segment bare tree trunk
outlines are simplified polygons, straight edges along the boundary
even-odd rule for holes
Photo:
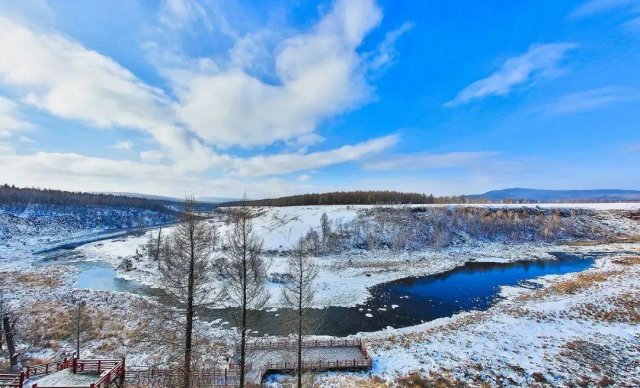
[[[15,368],[17,365],[17,358],[15,344],[14,335],[13,330],[14,326],[9,316],[5,314],[2,319],[3,329],[6,338],[7,348],[9,353],[10,363],[11,368]]]
[[[194,312],[194,308],[193,304],[194,300],[194,276],[195,266],[194,237],[193,228],[190,228],[189,238],[190,240],[190,258],[188,279],[187,294],[186,319],[185,330],[185,343],[184,366],[183,388],[190,388],[192,346],[193,318]]]
[[[161,226],[158,233],[157,243],[156,244],[155,256],[154,258],[157,262],[160,254],[161,246],[161,237],[162,229]]]
[[[303,333],[302,329],[303,325],[303,308],[302,304],[303,299],[301,296],[298,301],[298,322],[297,345],[297,384],[298,388],[302,388],[302,373],[303,369],[302,358],[302,351]],[[303,268],[302,270],[303,262],[299,261],[300,266],[299,270],[300,274],[299,285],[298,292],[299,290],[299,295],[303,295],[303,278],[302,280]]]
[[[81,304],[77,306],[76,327],[76,357],[80,359],[80,338],[81,330],[82,310],[82,306]]]
[[[313,286],[318,270],[315,264],[308,255],[309,248],[302,238],[293,250],[292,255],[288,261],[289,268],[288,270],[292,280],[284,285],[282,289],[283,304],[295,310],[295,316],[293,324],[295,329],[296,345],[295,345],[297,364],[296,368],[297,388],[303,387],[303,375],[304,371],[303,358],[303,343],[305,330],[309,330],[311,323],[306,310],[312,305],[315,293]]]
[[[239,383],[241,388],[246,385],[247,359],[247,334],[250,324],[250,310],[257,310],[263,308],[269,297],[266,287],[267,271],[268,267],[261,257],[262,249],[262,242],[254,233],[252,227],[253,214],[248,207],[244,206],[239,209],[234,209],[232,215],[232,227],[227,236],[228,248],[225,269],[225,280],[231,301],[240,308],[239,326],[240,330],[240,370]]]
[[[240,387],[245,387],[245,377],[246,355],[246,341],[247,319],[247,281],[246,283],[247,275],[246,250],[243,250],[242,269],[242,276],[243,280],[242,289],[242,322],[241,326],[240,369]],[[246,246],[246,233],[243,233],[243,245]]]
[[[202,217],[195,213],[196,207],[195,200],[191,197],[186,199],[180,221],[170,235],[162,239],[160,230],[157,238],[152,245],[157,249],[160,280],[165,291],[175,299],[175,307],[150,306],[152,314],[158,314],[153,321],[153,327],[149,335],[149,342],[155,342],[170,347],[171,355],[181,360],[182,370],[174,385],[183,388],[189,388],[198,384],[192,374],[194,370],[193,363],[200,355],[197,350],[198,343],[195,339],[197,334],[197,310],[204,306],[214,307],[227,297],[224,289],[213,287],[219,270],[215,258],[215,250],[218,244],[218,235],[215,229]]]

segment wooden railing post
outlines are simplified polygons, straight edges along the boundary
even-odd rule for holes
[[[122,364],[121,368],[122,368],[120,381],[124,387],[124,384],[126,376],[126,357],[123,357],[122,360]]]
[[[23,388],[23,386],[25,379],[25,373],[23,370],[20,374],[19,379],[19,388]]]

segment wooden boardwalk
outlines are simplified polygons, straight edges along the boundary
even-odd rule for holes
[[[113,383],[117,386],[122,386],[124,381],[125,365],[124,360],[91,360],[72,358],[57,362],[27,366],[17,375],[0,375],[0,388],[54,388],[71,386],[81,388],[107,388]]]
[[[72,359],[26,367],[19,375],[0,375],[0,388],[50,388],[61,387],[104,388],[114,384],[120,388],[125,381],[129,384],[146,387],[156,387],[177,386],[182,376],[180,369],[164,369],[141,367],[125,367],[125,360],[86,360],[74,358]],[[363,342],[359,340],[312,340],[303,342],[303,369],[310,371],[347,370],[365,370],[371,368],[372,361]],[[262,341],[247,344],[247,360],[246,383],[255,386],[259,385],[268,373],[285,373],[297,370],[296,345],[294,341]],[[192,371],[192,382],[201,386],[228,388],[237,386],[239,382],[239,365],[233,361],[226,368],[198,369]]]
[[[365,370],[371,367],[372,361],[363,342],[359,340],[314,340],[303,342],[302,365],[305,370],[319,371],[334,370]],[[283,373],[291,372],[297,370],[297,363],[295,351],[297,345],[292,341],[279,341],[275,342],[257,342],[248,345],[247,353],[249,366],[246,376],[248,384],[260,384],[267,374],[276,372]]]

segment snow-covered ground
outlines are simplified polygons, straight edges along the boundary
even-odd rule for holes
[[[91,240],[110,232],[117,233],[127,229],[163,224],[174,221],[175,217],[171,215],[149,210],[134,208],[121,208],[90,206],[58,206],[31,204],[27,205],[19,205],[0,205],[0,264],[24,265],[29,264],[37,252],[54,247],[61,244]]]
[[[374,361],[373,378],[366,374],[335,375],[330,373],[321,377],[322,386],[365,386],[383,381],[396,382],[413,373],[433,382],[439,377],[463,382],[475,386],[484,383],[490,386],[529,386],[544,383],[550,386],[638,386],[640,382],[640,299],[640,247],[636,244],[610,244],[600,250],[611,252],[598,260],[594,268],[578,274],[544,277],[539,281],[544,287],[537,290],[507,286],[502,293],[507,298],[486,311],[464,313],[408,328],[387,330],[361,335],[367,342]]]
[[[374,285],[406,277],[428,275],[447,271],[470,261],[512,262],[522,260],[543,260],[554,259],[550,252],[561,250],[554,242],[534,241],[511,244],[500,241],[469,239],[465,241],[441,248],[426,246],[417,250],[398,250],[382,249],[376,250],[350,249],[317,257],[316,262],[319,267],[315,307],[338,306],[352,306],[363,303],[370,295],[368,289]],[[311,206],[262,208],[257,211],[259,215],[254,221],[254,230],[264,241],[264,249],[269,253],[270,273],[285,273],[287,269],[287,253],[299,238],[303,237],[311,228],[319,229],[320,218],[325,212],[334,225],[347,223],[355,219],[360,212],[377,208],[374,206],[361,205],[357,206]],[[158,286],[157,265],[141,251],[153,230],[141,236],[131,236],[87,244],[76,249],[89,260],[109,262],[115,269],[119,267],[123,259],[128,258],[132,264],[132,269],[126,271],[120,267],[117,271],[118,276],[150,286]],[[597,209],[597,223],[613,231],[627,235],[640,234],[639,224],[602,208],[633,210],[639,208],[639,204],[615,204],[572,204],[583,209]],[[266,308],[281,307],[281,302],[279,298],[281,285],[277,283],[268,283],[273,296]],[[223,237],[229,228],[220,217],[214,217],[210,222],[215,223]],[[563,204],[546,204],[550,208],[562,208]],[[162,229],[165,236],[172,232],[172,227]],[[490,205],[500,207],[513,205]]]
[[[593,285],[570,293],[543,291],[579,275],[547,276],[541,282],[546,286],[540,290],[505,288],[501,293],[507,298],[485,312],[470,312],[408,328],[364,334],[374,359],[373,378],[367,374],[323,374],[320,382],[326,386],[375,385],[376,381],[395,381],[415,372],[427,377],[431,373],[475,385],[485,382],[491,385],[530,385],[542,378],[554,385],[577,381],[584,375],[596,385],[605,375],[615,381],[633,386],[640,375],[640,330],[632,315],[620,313],[621,305],[629,295],[640,298],[640,265],[626,265],[615,262],[630,255],[640,256],[640,221],[625,216],[624,211],[638,211],[640,204],[606,204],[482,205],[493,208],[518,208],[587,209],[594,212],[582,217],[607,231],[607,239],[595,241],[526,241],[514,243],[484,239],[465,238],[443,247],[426,246],[410,250],[374,249],[347,249],[316,257],[320,272],[317,282],[316,306],[351,306],[366,301],[369,287],[395,279],[439,273],[473,261],[508,262],[522,260],[551,259],[550,252],[604,253],[590,273],[616,273]],[[44,267],[33,261],[32,251],[11,248],[20,244],[29,245],[36,238],[30,231],[21,242],[18,234],[12,234],[11,246],[4,248],[16,256],[25,253],[23,266],[20,259],[2,260],[0,268],[4,293],[13,306],[30,306],[30,327],[46,327],[50,309],[73,305],[72,288],[79,271],[71,266],[52,265]],[[264,246],[271,264],[270,273],[285,273],[288,249],[311,228],[319,229],[321,215],[325,212],[334,224],[347,223],[376,206],[302,206],[281,208],[262,208],[253,228],[264,240]],[[98,311],[113,313],[113,323],[124,333],[97,339],[88,344],[88,356],[117,357],[126,351],[130,365],[167,361],[161,357],[153,357],[153,349],[135,342],[145,328],[144,315],[131,313],[140,309],[141,296],[119,292],[80,290],[74,292]],[[131,261],[133,270],[116,269],[118,276],[149,285],[157,285],[156,266],[142,248],[153,230],[144,235],[120,237],[86,244],[74,250],[87,260],[103,261],[117,269],[125,259]],[[31,337],[30,356],[42,358],[56,358],[71,348],[68,341],[61,339],[45,350],[45,333],[37,340]],[[215,341],[229,344],[231,331],[215,323],[200,322],[200,332]],[[210,222],[215,223],[223,236],[228,227],[220,217],[214,217]],[[270,292],[278,297],[280,284],[270,283]],[[608,358],[602,367],[587,357]],[[268,308],[279,307],[279,300],[274,296]],[[37,248],[46,247],[46,239],[38,239]],[[613,311],[616,318],[606,318],[606,311]],[[162,234],[168,235],[173,227],[165,227]],[[618,370],[609,370],[614,363],[620,366]]]

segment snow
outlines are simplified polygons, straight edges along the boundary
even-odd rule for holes
[[[626,357],[636,357],[640,332],[637,325],[623,322],[603,322],[574,316],[576,307],[587,303],[602,304],[622,293],[639,290],[640,274],[637,268],[621,268],[612,262],[623,254],[639,254],[638,243],[627,243],[561,244],[539,241],[516,243],[468,239],[443,248],[424,247],[409,251],[349,249],[315,258],[319,268],[315,307],[352,306],[365,302],[373,285],[406,277],[442,273],[471,261],[486,262],[505,262],[552,259],[550,252],[597,253],[602,254],[591,271],[623,270],[621,277],[605,282],[603,286],[572,295],[532,298],[539,290],[520,287],[502,287],[501,294],[505,299],[487,311],[463,313],[408,328],[395,329],[391,327],[375,333],[359,334],[367,341],[374,360],[373,374],[391,382],[400,376],[417,371],[425,374],[450,370],[453,375],[473,385],[480,385],[465,373],[496,385],[510,378],[516,382],[511,385],[530,385],[533,372],[540,372],[555,385],[568,381],[571,368],[588,376],[596,376],[577,361],[565,359],[569,342],[583,340]],[[11,218],[11,225],[0,224],[0,231],[10,231],[10,238],[0,234],[0,269],[6,277],[16,273],[29,273],[40,278],[51,276],[61,283],[50,288],[22,283],[5,294],[11,305],[34,305],[43,300],[69,306],[71,291],[80,270],[68,265],[43,265],[34,260],[34,251],[86,235],[96,230],[71,230],[56,224],[49,226],[30,224],[23,226],[21,219]],[[360,212],[374,206],[303,206],[283,208],[261,208],[254,229],[264,240],[271,273],[285,273],[289,247],[311,228],[318,228],[321,215],[326,212],[331,220],[347,222],[356,218]],[[104,262],[116,269],[117,276],[151,286],[157,285],[156,265],[145,254],[142,247],[153,230],[139,235],[129,235],[84,244],[73,250],[75,260]],[[640,236],[639,222],[621,217],[618,212],[640,209],[640,204],[608,204],[472,205],[494,207],[581,208],[595,211],[592,217],[611,231],[611,236]],[[123,321],[133,330],[140,321],[132,314],[142,296],[122,292],[75,290],[76,295],[82,297],[93,307],[115,312],[115,321]],[[106,340],[101,338],[88,345],[88,356],[117,356],[127,351],[129,365],[163,361],[153,357],[154,349],[141,347],[130,340],[120,341],[112,351],[100,350]],[[235,330],[222,328],[227,322],[198,322],[200,331],[211,338],[230,344]],[[365,374],[340,374],[322,374],[321,381],[324,386],[345,386],[355,380],[368,378]],[[57,357],[72,347],[67,342],[56,352],[35,347],[28,354],[50,358]],[[274,314],[280,306],[280,284],[268,283],[273,297],[266,308]],[[540,277],[536,282],[545,287],[576,275]],[[632,385],[640,373],[636,370],[627,377],[611,374],[618,380]],[[228,227],[220,218],[211,219],[224,235]],[[118,267],[124,259],[132,260],[133,270],[125,271]],[[375,320],[375,312],[363,311],[363,316]],[[172,227],[164,227],[163,234],[170,234]],[[518,365],[524,372],[513,369],[509,365]],[[10,219],[0,213],[0,222]],[[54,234],[57,226],[61,234]]]
[[[554,386],[563,385],[579,376],[585,376],[594,384],[605,375],[621,386],[627,385],[636,386],[640,378],[640,369],[631,361],[640,356],[640,324],[622,320],[605,321],[579,314],[579,306],[594,305],[615,311],[607,300],[631,292],[640,293],[640,265],[631,267],[615,264],[615,260],[627,256],[629,252],[640,252],[637,244],[608,246],[609,255],[598,259],[596,267],[585,273],[608,273],[614,271],[615,275],[603,283],[574,294],[563,295],[545,294],[545,289],[537,290],[520,289],[516,292],[503,295],[507,298],[484,312],[469,312],[402,329],[389,329],[374,333],[360,334],[360,338],[366,339],[374,361],[373,374],[389,382],[413,372],[419,372],[425,377],[431,372],[449,374],[468,383],[483,381],[493,386],[505,381],[517,386],[532,385],[534,373],[540,373]],[[595,348],[606,349],[606,354],[615,355],[616,361],[609,364],[604,360],[595,360],[593,366],[580,358],[593,355],[578,353],[578,359],[568,355],[573,347],[584,342]],[[326,374],[321,377],[321,386],[353,385],[355,381],[367,379],[365,374],[340,375]],[[547,287],[557,282],[576,278],[577,274],[541,278],[539,282]],[[612,248],[621,253],[611,253]]]
[[[25,388],[30,388],[37,382],[38,386],[55,387],[61,387],[68,388],[76,386],[79,387],[87,387],[100,379],[100,374],[78,373],[74,373],[69,369],[65,369],[65,370],[40,377],[29,379],[25,384]]]

